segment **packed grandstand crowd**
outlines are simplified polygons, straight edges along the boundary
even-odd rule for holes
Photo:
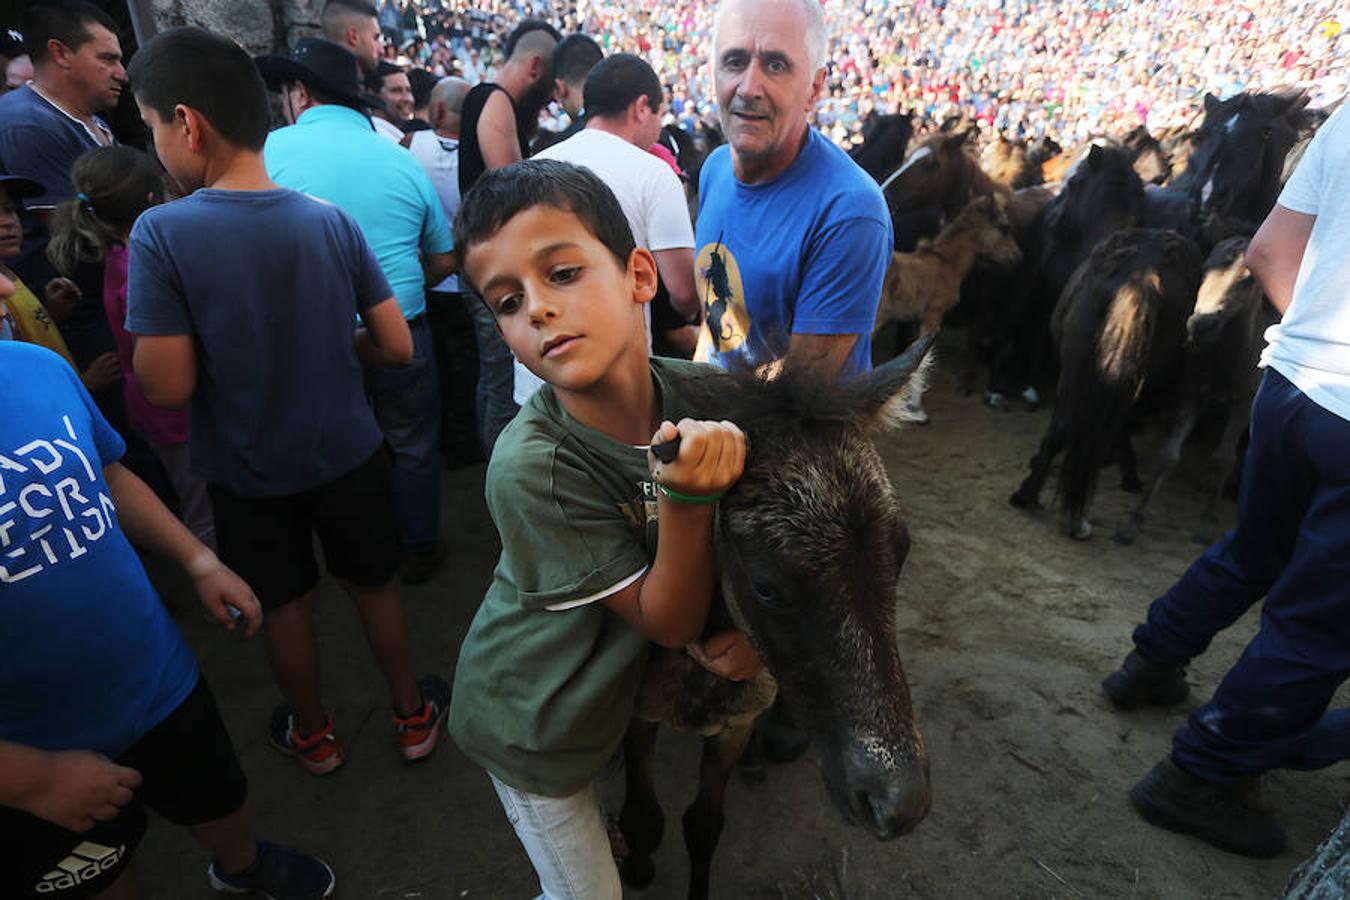
[[[1098,133],[1123,133],[1141,123],[1153,131],[1190,124],[1206,91],[1224,98],[1237,92],[1298,86],[1311,90],[1313,107],[1329,104],[1345,93],[1350,70],[1338,47],[1343,26],[1337,4],[1326,0],[1146,0],[1058,0],[913,0],[823,0],[829,36],[827,93],[815,111],[815,124],[842,146],[858,141],[869,112],[912,112],[928,121],[963,115],[991,131],[1018,138],[1050,135],[1064,144]],[[383,0],[380,23],[390,40],[389,53],[409,64],[477,81],[492,74],[509,28],[528,15],[551,20],[565,32],[581,31],[594,37],[609,52],[635,52],[649,61],[667,84],[671,118],[691,131],[704,119],[715,119],[707,61],[711,47],[714,5],[695,0],[579,0],[570,4],[537,0]],[[566,125],[565,112],[555,111],[548,128]]]

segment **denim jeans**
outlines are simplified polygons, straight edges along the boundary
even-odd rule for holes
[[[1267,372],[1253,404],[1249,447],[1239,495],[1237,526],[1193,563],[1174,587],[1150,606],[1146,620],[1133,635],[1142,656],[1165,665],[1183,666],[1206,649],[1212,638],[1264,597],[1260,629],[1214,693],[1173,738],[1173,759],[1193,775],[1218,782],[1275,768],[1316,769],[1350,757],[1350,710],[1326,711],[1334,693],[1350,672],[1350,423],[1315,404],[1273,368]]]
[[[501,335],[492,312],[472,293],[466,292],[462,294],[474,318],[479,354],[479,377],[477,391],[477,404],[479,429],[485,452],[490,457],[497,438],[519,409],[513,398],[514,386],[514,358]]]
[[[405,366],[365,366],[365,381],[377,420],[392,451],[392,483],[400,546],[406,551],[427,550],[439,542],[440,492],[439,444],[440,440],[440,394],[430,330],[424,316],[410,325],[414,346],[413,360]]]
[[[593,784],[567,797],[553,798],[519,791],[490,776],[501,803],[539,877],[543,900],[621,900],[622,888],[599,807],[596,789]]]

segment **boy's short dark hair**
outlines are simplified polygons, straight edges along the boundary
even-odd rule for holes
[[[118,35],[118,26],[113,19],[97,7],[83,0],[42,0],[30,5],[23,13],[21,29],[28,54],[35,65],[46,60],[48,55],[47,46],[50,39],[58,40],[73,51],[93,39],[88,25],[97,24]]]
[[[589,169],[557,160],[530,159],[484,173],[471,189],[461,205],[454,224],[454,243],[459,258],[463,260],[472,247],[487,242],[510,220],[524,211],[539,206],[548,206],[573,214],[592,235],[609,250],[620,266],[625,268],[636,244],[625,214],[611,189]]]
[[[604,57],[602,48],[589,36],[577,32],[566,36],[556,47],[552,57],[552,66],[554,77],[570,84],[575,84],[584,80],[587,75]]]
[[[181,104],[198,111],[224,139],[234,145],[256,151],[261,149],[269,131],[270,119],[266,87],[252,59],[240,46],[228,39],[193,26],[164,30],[136,53],[128,69],[134,94],[142,104],[154,110],[161,120],[171,120],[176,105]]]
[[[621,116],[635,100],[645,96],[652,111],[660,111],[663,100],[663,90],[658,76],[647,62],[632,54],[620,53],[605,58],[592,69],[586,79],[583,90],[583,102],[587,117]]]
[[[535,19],[528,19],[519,23],[508,35],[504,50],[504,59],[509,59],[514,53],[517,45],[522,38],[535,31],[545,31],[557,42],[562,41],[562,35],[554,26],[544,21]]]

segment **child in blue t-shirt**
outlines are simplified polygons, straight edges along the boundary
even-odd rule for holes
[[[162,163],[188,197],[144,211],[130,232],[127,331],[137,336],[132,367],[149,402],[175,408],[191,402],[190,463],[209,486],[220,556],[250,583],[262,603],[269,661],[286,701],[271,717],[271,743],[315,775],[333,772],[345,760],[332,723],[321,702],[314,611],[319,570],[313,547],[316,533],[329,571],[342,580],[355,600],[370,645],[391,692],[395,743],[406,761],[430,755],[449,702],[449,686],[437,675],[416,680],[409,639],[393,578],[399,559],[388,456],[362,381],[361,362],[398,367],[412,358],[412,338],[393,293],[353,219],[335,206],[274,184],[267,176],[261,152],[269,124],[266,90],[254,63],[236,43],[198,28],[166,30],[139,50],[129,69],[137,102]]]
[[[126,446],[101,415],[71,367],[52,351],[19,342],[0,341],[0,607],[0,835],[0,895],[6,898],[131,896],[130,860],[146,827],[146,807],[184,827],[213,855],[207,877],[218,890],[318,899],[333,892],[334,875],[322,860],[252,838],[243,774],[212,695],[188,648],[150,584],[130,540],[179,564],[188,573],[210,617],[234,630],[237,618],[251,637],[261,622],[259,603],[248,586],[182,525],[145,484],[118,462]],[[0,279],[0,301],[10,284]]]

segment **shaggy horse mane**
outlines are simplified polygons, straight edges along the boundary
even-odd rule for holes
[[[747,365],[730,367],[724,376],[702,379],[698,382],[696,408],[707,414],[734,421],[748,432],[752,430],[778,431],[777,423],[788,424],[796,432],[834,429],[854,421],[868,408],[871,397],[866,376],[846,383],[832,383],[815,375],[811,370],[786,368],[771,375]]]

